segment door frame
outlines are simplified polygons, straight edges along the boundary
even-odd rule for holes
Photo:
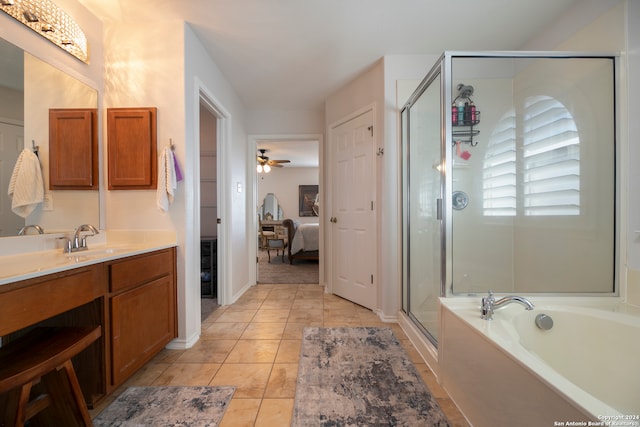
[[[216,166],[217,216],[222,220],[218,226],[217,243],[218,247],[217,254],[217,299],[219,305],[225,305],[230,303],[229,299],[232,294],[227,277],[231,269],[231,258],[224,255],[231,253],[228,240],[231,214],[229,196],[227,189],[227,159],[229,151],[227,148],[230,140],[230,115],[213,96],[201,85],[198,96],[198,111],[200,105],[204,105],[216,118]],[[200,250],[200,180],[199,160],[200,154],[200,141],[198,132],[197,156],[198,160],[198,178],[196,182],[197,188],[193,193],[197,200],[197,205],[194,210],[198,218],[194,223],[194,228],[197,227],[197,239],[198,255]],[[200,118],[198,113],[197,127],[199,133]],[[200,262],[199,256],[196,261]]]
[[[258,201],[258,174],[256,168],[256,156],[258,143],[266,141],[289,141],[293,142],[312,141],[318,141],[318,148],[319,164],[318,168],[320,188],[319,236],[319,284],[327,288],[324,271],[325,259],[325,245],[324,226],[323,222],[325,218],[326,208],[326,187],[324,179],[324,142],[322,134],[253,134],[248,136],[247,163],[247,169],[249,172],[249,181],[251,184],[251,195],[249,203],[249,208],[247,212],[247,224],[250,224],[250,229],[256,231],[247,233],[248,236],[256,236],[258,225],[257,217]],[[248,266],[250,283],[256,286],[258,273],[256,260],[258,255],[257,250],[257,244],[249,244]]]

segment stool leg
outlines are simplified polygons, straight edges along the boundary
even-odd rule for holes
[[[60,420],[64,420],[68,426],[71,420],[75,420],[74,426],[93,426],[79,383],[75,374],[71,360],[67,360],[54,371],[46,375],[42,378],[44,385],[52,400],[52,413],[48,415],[54,423]]]
[[[30,382],[23,385],[20,389],[19,397],[19,401],[17,407],[17,411],[15,419],[15,427],[23,427],[25,422],[27,418],[27,408],[29,401],[30,394],[32,383]]]

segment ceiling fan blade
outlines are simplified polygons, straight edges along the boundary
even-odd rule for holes
[[[280,163],[290,163],[290,160],[269,160],[268,163],[270,165],[274,165]]]
[[[275,163],[273,164],[269,163],[269,166],[274,167],[281,168],[284,167],[280,164]]]

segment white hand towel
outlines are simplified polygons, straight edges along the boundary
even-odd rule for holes
[[[161,211],[166,212],[173,201],[177,185],[174,159],[172,150],[168,147],[161,152],[160,159],[158,163],[158,170],[157,191],[156,200],[157,206]]]
[[[30,149],[24,149],[19,156],[17,160],[9,183],[8,192],[9,197],[12,198],[12,211],[18,215],[24,218],[31,214],[38,204],[43,202],[44,198],[44,184],[41,167],[38,157]]]

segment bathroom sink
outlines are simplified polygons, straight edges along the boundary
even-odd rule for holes
[[[90,248],[87,250],[68,253],[64,253],[64,256],[71,259],[76,258],[78,262],[84,259],[93,259],[102,257],[106,258],[126,252],[132,251],[134,247],[130,246],[111,246],[107,247],[102,247]]]

